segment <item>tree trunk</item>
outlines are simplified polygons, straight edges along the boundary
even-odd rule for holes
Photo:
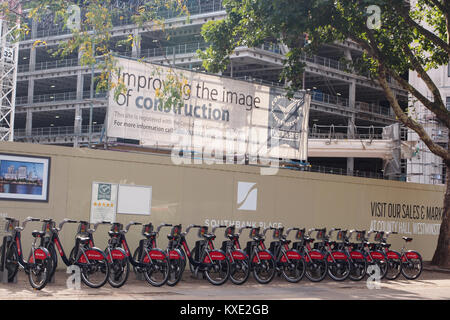
[[[449,233],[450,229],[450,221],[449,217],[450,209],[450,164],[448,161],[446,164],[446,190],[444,198],[444,203],[442,221],[439,234],[437,247],[432,260],[432,264],[442,267],[450,267],[450,237]]]

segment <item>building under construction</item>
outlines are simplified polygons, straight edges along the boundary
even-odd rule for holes
[[[407,149],[413,145],[406,142],[406,131],[399,127],[380,86],[367,75],[349,71],[344,60],[355,60],[362,56],[363,50],[354,42],[346,41],[321,47],[315,55],[302,57],[306,65],[304,89],[311,93],[312,99],[309,123],[310,132],[309,153],[309,164],[319,170],[366,176],[381,177],[406,181],[408,176],[406,165]],[[81,147],[90,144],[105,143],[104,126],[107,107],[106,93],[90,93],[93,76],[99,75],[99,71],[80,65],[80,53],[76,52],[63,58],[54,57],[49,51],[71,37],[70,30],[57,25],[43,22],[29,21],[30,32],[18,45],[15,102],[14,141]],[[115,18],[110,47],[119,55],[137,58],[154,63],[169,64],[192,70],[202,71],[201,61],[195,51],[208,47],[200,34],[201,26],[209,21],[223,19],[226,13],[220,0],[191,0],[188,6],[190,18],[180,17],[169,11],[160,12],[165,24],[163,33],[160,28],[144,28],[132,23],[131,17],[123,16]],[[231,57],[229,67],[221,75],[277,87],[284,85],[279,80],[287,48],[279,43],[268,42],[256,48],[238,47]],[[404,108],[408,107],[408,93],[393,80],[389,83]],[[122,43],[130,35],[139,41],[132,46]],[[45,41],[46,46],[35,46],[36,39]],[[108,143],[123,144],[129,141],[108,140]],[[443,183],[443,179],[434,179],[433,183]]]

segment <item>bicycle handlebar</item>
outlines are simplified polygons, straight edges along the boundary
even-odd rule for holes
[[[250,229],[253,227],[251,226],[246,226],[239,228],[238,233],[240,235],[244,229]]]
[[[77,223],[78,221],[73,220],[67,218],[63,219],[60,223],[58,229],[57,227],[57,231],[60,231],[65,223]]]
[[[126,226],[124,230],[121,230],[121,232],[126,233],[128,232],[130,227],[133,225],[142,225],[142,223],[132,221],[130,222],[126,225]]]
[[[40,221],[40,219],[38,218],[28,217],[22,222],[22,226],[21,227],[17,227],[15,228],[21,230],[21,231],[25,229],[26,224],[31,221],[35,222],[36,221]]]
[[[162,223],[157,227],[157,228],[156,232],[159,233],[160,229],[163,227],[172,227],[172,224]]]
[[[221,228],[225,228],[228,226],[224,225],[221,225],[213,227],[212,232],[212,234],[215,234],[215,230]]]
[[[270,230],[274,230],[277,228],[272,227],[268,227],[264,229],[263,232],[263,236],[265,236],[267,231]]]
[[[288,236],[291,231],[296,230],[297,230],[297,231],[301,229],[297,227],[292,227],[294,228],[290,228],[286,230],[286,236]]]
[[[185,232],[183,232],[183,234],[184,236],[188,234],[191,228],[201,228],[201,227],[200,225],[196,225],[192,224],[188,226]]]
[[[332,233],[335,231],[339,231],[342,229],[340,228],[333,228],[329,230],[328,236],[331,238]]]
[[[86,230],[90,233],[94,233],[96,230],[98,226],[98,225],[103,224],[112,224],[112,222],[108,221],[100,221],[102,222],[98,222],[94,224],[94,228],[92,229],[90,229]]]

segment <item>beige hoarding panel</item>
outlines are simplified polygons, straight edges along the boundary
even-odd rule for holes
[[[185,229],[189,224],[206,224],[211,227],[218,224],[229,224],[282,225],[286,227],[333,227],[367,229],[373,228],[399,231],[399,235],[390,237],[394,249],[400,249],[402,245],[401,235],[414,237],[414,241],[407,247],[421,251],[425,259],[431,259],[437,240],[444,193],[443,186],[424,185],[399,182],[284,170],[280,170],[276,176],[261,176],[259,168],[254,166],[232,165],[175,165],[169,157],[152,155],[27,144],[1,142],[0,151],[23,155],[47,156],[51,158],[49,203],[18,201],[0,201],[1,213],[24,220],[27,216],[50,217],[59,222],[66,217],[77,220],[89,220],[92,182],[99,181],[117,184],[152,186],[152,199],[151,216],[117,214],[116,220],[125,224],[132,220],[144,223],[152,222],[156,226],[163,222],[181,223]],[[238,202],[238,186],[240,182],[252,184],[242,184],[247,195],[256,191],[256,210],[239,210],[242,199]],[[61,237],[65,250],[70,252],[73,245],[76,226],[67,224],[61,232]],[[94,236],[97,247],[106,247],[108,226],[100,226]],[[134,226],[127,235],[133,251],[141,238],[140,228]],[[31,223],[23,233],[25,250],[29,250],[31,230],[41,228],[40,223]],[[166,236],[169,230],[165,229],[158,239],[158,244],[163,248],[167,242]],[[247,208],[252,208],[253,197],[249,196],[242,201],[249,201]],[[192,245],[197,236],[193,232],[188,238]],[[217,240],[219,246],[224,235],[220,231]],[[242,245],[248,240],[248,235],[243,235]],[[272,240],[269,234],[267,240]]]

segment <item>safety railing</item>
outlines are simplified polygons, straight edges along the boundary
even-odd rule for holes
[[[78,132],[76,132],[76,128],[73,126],[62,126],[58,127],[50,126],[52,127],[33,128],[28,135],[25,129],[15,129],[14,134],[16,138],[37,137],[43,138],[48,137],[59,137],[74,136],[79,135],[77,136],[85,135],[89,134],[89,125],[83,125],[79,127]],[[98,133],[102,132],[103,128],[103,124],[96,124],[92,126],[91,133]]]
[[[355,102],[355,109],[356,109],[362,112],[366,112],[378,114],[383,115],[390,117],[394,117],[393,111],[389,108],[380,106],[380,105],[366,103],[364,102]]]
[[[57,93],[49,94],[37,95],[33,96],[33,103],[37,103],[54,102],[61,101],[76,100],[77,98],[77,93],[78,92],[75,91],[71,92]]]
[[[344,107],[349,107],[349,101],[348,99],[337,96],[333,96],[325,93],[314,91],[311,92],[311,100],[316,102],[320,102],[332,105],[336,105]]]
[[[309,138],[318,139],[351,139],[374,140],[383,140],[383,127],[365,126],[356,126],[352,128],[347,126],[322,125],[318,125],[314,124],[313,126],[309,128]]]
[[[142,50],[140,54],[141,58],[147,58],[165,56],[170,56],[182,54],[194,53],[198,50],[205,50],[207,46],[205,42],[196,42],[192,43],[188,43],[176,45],[177,46],[159,47],[151,48]]]
[[[75,67],[79,65],[78,59],[74,58],[72,59],[66,59],[62,60],[48,61],[37,63],[35,65],[35,71],[44,70],[59,68],[71,67]]]

